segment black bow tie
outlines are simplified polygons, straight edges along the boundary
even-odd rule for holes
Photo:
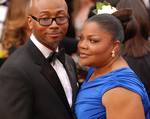
[[[65,58],[64,49],[62,49],[58,52],[54,52],[50,53],[50,54],[47,59],[48,59],[48,60],[51,64],[51,61],[54,65],[55,64],[55,60],[58,59],[63,65],[65,62]]]

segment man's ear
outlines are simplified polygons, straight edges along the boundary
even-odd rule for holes
[[[33,27],[33,23],[32,18],[33,17],[29,16],[27,18],[28,25],[30,30],[31,28],[31,31]]]

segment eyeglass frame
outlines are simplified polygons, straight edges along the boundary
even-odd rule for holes
[[[55,21],[57,25],[62,25],[66,23],[67,23],[68,19],[69,21],[69,16],[62,16],[49,18],[38,18],[32,15],[29,16],[33,17],[31,18],[38,22],[41,26],[48,26],[52,25],[53,21]],[[47,25],[41,24],[40,20],[42,20],[43,19],[49,19],[50,20],[51,18],[51,23]],[[66,18],[66,22],[62,23],[59,23],[57,20],[57,18]]]

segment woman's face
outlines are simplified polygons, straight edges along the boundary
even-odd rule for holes
[[[79,37],[79,42],[78,46],[80,57],[80,64],[84,66],[102,67],[103,66],[107,65],[112,59],[112,50],[114,49],[115,41],[112,40],[112,37],[110,33],[105,30],[104,29],[103,27],[99,25],[95,22],[88,22],[84,24],[83,28]]]

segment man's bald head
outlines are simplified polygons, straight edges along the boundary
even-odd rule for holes
[[[59,5],[60,4],[65,7],[65,8],[68,12],[68,7],[65,0],[28,0],[28,2],[27,9],[29,14],[32,14],[35,10],[36,12],[36,8],[37,10],[39,6],[45,2],[48,4],[49,4],[48,2],[50,2],[50,4],[55,4],[54,3]]]

